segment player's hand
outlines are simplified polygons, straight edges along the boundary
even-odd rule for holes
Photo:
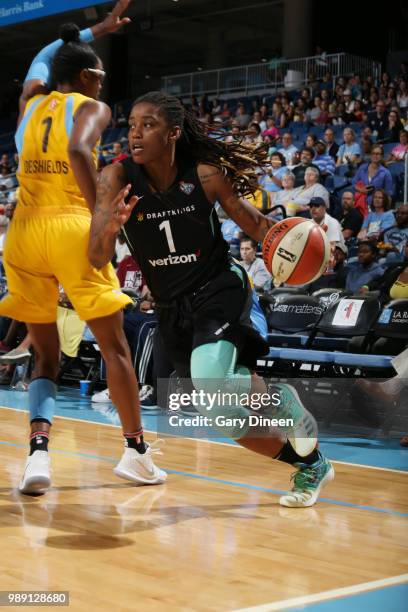
[[[120,17],[128,7],[131,0],[118,0],[111,12],[109,12],[103,21],[92,28],[95,37],[104,35],[118,31],[121,27],[131,22],[131,19],[127,17]]]
[[[136,196],[131,197],[128,202],[125,201],[131,189],[131,185],[129,184],[122,188],[111,204],[111,213],[110,226],[112,231],[119,232],[121,228],[128,220],[135,206],[141,198]]]

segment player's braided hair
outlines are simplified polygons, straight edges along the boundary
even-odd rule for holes
[[[241,195],[247,195],[255,191],[257,183],[256,169],[268,164],[266,145],[253,145],[243,144],[240,140],[229,143],[224,142],[220,138],[226,134],[221,134],[217,126],[206,126],[195,117],[192,113],[185,109],[179,100],[175,97],[162,92],[151,92],[138,97],[132,106],[141,103],[149,103],[158,107],[165,118],[170,127],[180,126],[182,133],[176,144],[176,155],[195,162],[209,164],[221,169],[230,179],[235,191]],[[209,128],[214,136],[219,136],[219,139],[209,137],[208,132]]]
[[[54,84],[69,83],[73,83],[83,69],[88,68],[95,68],[99,60],[98,56],[90,45],[85,43],[80,40],[80,31],[77,25],[73,23],[67,23],[62,26],[60,32],[60,36],[65,44],[59,48],[54,57],[52,67],[52,80]]]

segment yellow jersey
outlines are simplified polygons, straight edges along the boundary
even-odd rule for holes
[[[78,93],[64,94],[53,90],[49,95],[36,95],[27,104],[24,116],[16,132],[15,138],[19,157],[19,165],[17,173],[20,188],[15,217],[43,213],[53,214],[65,213],[71,210],[74,214],[76,209],[89,209],[79,188],[69,162],[68,149],[75,114],[79,106],[90,98]],[[96,148],[93,153],[96,166]]]

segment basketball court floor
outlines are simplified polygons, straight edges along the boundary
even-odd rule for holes
[[[19,495],[17,487],[27,452],[27,393],[0,390],[1,421],[0,462],[0,591],[70,591],[70,610],[268,611],[295,610],[326,612],[365,610],[395,612],[407,609],[408,591],[407,524],[408,520],[407,453],[396,441],[349,438],[324,438],[321,447],[335,461],[336,479],[324,491],[319,503],[312,508],[294,509],[279,507],[279,495],[288,488],[291,469],[226,442],[167,437],[156,462],[169,473],[166,485],[151,487],[135,487],[116,478],[111,470],[122,453],[122,440],[116,413],[109,405],[93,405],[75,389],[65,389],[59,398],[51,445],[53,487],[47,495],[35,498]],[[147,440],[152,442],[158,437],[154,415],[143,417]]]

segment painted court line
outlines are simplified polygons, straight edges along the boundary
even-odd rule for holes
[[[298,607],[329,600],[344,597],[390,586],[401,584],[408,582],[408,574],[404,574],[396,576],[358,584],[352,586],[329,590],[314,594],[297,597],[277,602],[273,602],[252,607],[238,609],[232,612],[270,612],[288,610],[292,608]]]
[[[400,470],[392,468],[387,468],[368,465],[337,460],[331,460],[331,462],[335,464],[346,465],[354,467],[358,467],[364,469],[370,469],[403,474],[407,475],[408,473],[406,470]],[[220,445],[241,450],[246,450],[237,444],[208,439],[202,439],[180,436],[172,436],[166,432],[166,437],[171,437],[203,443]],[[69,417],[58,415],[53,418],[83,423],[87,423],[120,429],[122,426],[110,423],[106,423],[98,421],[94,421],[89,419],[81,419],[73,417]],[[0,406],[0,409],[22,412],[27,412],[27,409],[4,406]],[[160,435],[160,433],[154,430],[144,429],[145,432]]]
[[[284,490],[274,489],[266,487],[222,479],[219,478],[170,469],[163,467],[167,473],[194,479],[240,488],[269,493],[280,496],[288,492]],[[320,497],[318,502],[337,506],[379,513],[397,517],[406,518],[408,514],[390,509],[374,507],[336,500],[330,498]],[[56,454],[74,457],[78,457],[100,461],[108,462],[112,464],[116,464],[119,458],[108,457],[86,453],[68,451],[61,449],[52,449],[49,454]],[[9,446],[17,448],[26,448],[26,444],[14,443],[0,440],[0,445]]]

